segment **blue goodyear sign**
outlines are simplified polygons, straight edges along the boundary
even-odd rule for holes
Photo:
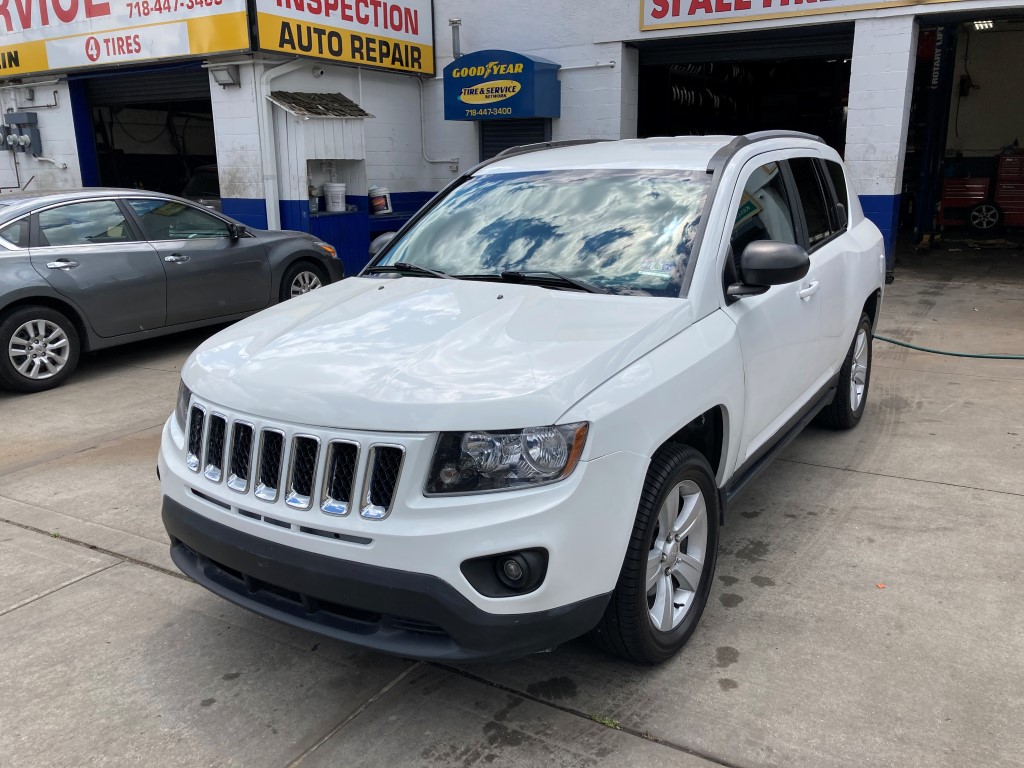
[[[444,68],[445,120],[483,120],[545,117],[560,118],[560,83],[557,78],[558,64],[545,59],[502,50],[486,50],[464,55]]]

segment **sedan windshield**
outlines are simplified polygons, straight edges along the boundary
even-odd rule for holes
[[[573,170],[493,174],[470,178],[431,209],[408,233],[395,242],[378,265],[410,264],[442,271],[449,275],[500,278],[503,272],[558,274],[614,293],[678,297],[709,184],[708,174],[696,171],[637,171]]]

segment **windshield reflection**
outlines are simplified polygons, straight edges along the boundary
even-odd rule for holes
[[[484,175],[472,178],[448,195],[390,249],[378,265],[406,262],[460,276],[473,275],[497,276],[503,271],[552,271],[621,294],[676,296],[680,291],[710,178],[699,171],[645,170],[641,171],[571,170]]]

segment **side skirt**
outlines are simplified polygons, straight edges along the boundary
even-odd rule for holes
[[[719,491],[721,509],[724,523],[724,515],[727,505],[737,498],[748,486],[803,430],[821,410],[833,402],[836,395],[839,374],[835,375],[805,406],[735,472],[727,485]]]

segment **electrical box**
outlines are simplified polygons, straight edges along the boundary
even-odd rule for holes
[[[4,114],[4,121],[5,125],[2,138],[4,147],[11,151],[16,151],[33,155],[42,155],[41,135],[38,127],[37,112],[12,112]]]

